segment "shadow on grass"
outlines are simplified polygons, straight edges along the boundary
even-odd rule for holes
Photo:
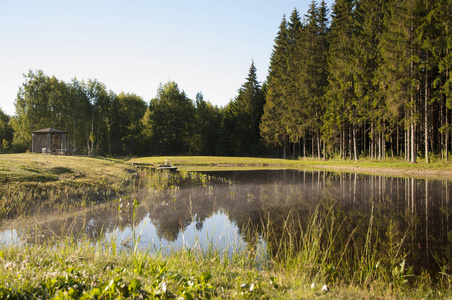
[[[71,173],[75,173],[74,172],[72,169],[66,167],[55,167],[50,169],[50,173],[58,175]]]

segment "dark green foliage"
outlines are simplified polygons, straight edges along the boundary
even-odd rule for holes
[[[219,129],[221,125],[221,116],[219,108],[204,100],[202,93],[198,93],[196,96],[195,107],[195,122],[194,127],[195,137],[192,141],[191,153],[197,155],[215,155],[217,150],[216,146],[217,146],[216,142],[221,134]]]
[[[109,127],[111,148],[108,152],[123,155],[141,155],[145,153],[145,151],[142,134],[143,130],[143,126],[142,119],[145,114],[147,107],[146,103],[140,97],[133,94],[126,94],[122,93],[112,99],[113,101],[110,110]]]
[[[91,105],[88,108],[88,113],[91,118],[90,122],[89,139],[87,142],[88,155],[105,155],[108,151],[109,140],[108,139],[108,130],[109,122],[108,117],[113,96],[112,94],[107,92],[105,85],[95,80],[88,80],[88,81],[85,87],[85,92]]]
[[[262,137],[267,144],[278,145],[284,145],[288,137],[288,131],[285,125],[285,116],[287,115],[285,109],[285,97],[287,82],[287,75],[286,75],[288,60],[287,54],[288,48],[288,34],[286,18],[284,16],[281,22],[277,36],[275,39],[275,43],[270,62],[269,73],[267,79],[268,89],[266,95],[260,130]]]
[[[192,101],[187,97],[183,91],[181,92],[175,82],[169,82],[160,86],[156,97],[150,101],[149,109],[149,113],[145,115],[145,125],[150,132],[149,148],[153,154],[162,155],[186,154],[190,153],[192,125],[190,121],[194,119],[195,113],[195,107]]]
[[[325,120],[325,127],[330,139],[334,135],[338,135],[342,141],[346,130],[352,125],[354,129],[359,120],[359,114],[360,106],[354,90],[355,82],[355,51],[354,47],[355,29],[355,0],[337,0],[333,7],[333,14],[331,28],[330,44],[328,61],[329,69],[329,75],[328,79],[329,83],[325,97],[327,108],[327,112]],[[357,154],[349,144],[347,149],[351,156],[353,151],[355,159],[357,159]],[[347,148],[343,144],[342,150]],[[340,151],[345,156],[345,151]]]
[[[224,118],[222,130],[226,130],[225,134],[227,138],[221,137],[223,144],[227,139],[230,147],[223,145],[219,146],[218,153],[231,153],[228,155],[242,155],[249,156],[261,154],[260,131],[259,126],[263,112],[264,101],[264,95],[260,84],[257,79],[255,64],[252,61],[246,81],[239,90],[237,97],[227,105],[224,111]]]
[[[14,130],[14,146],[18,149],[23,149],[31,146],[31,131],[44,128],[53,127],[57,127],[58,121],[57,113],[60,112],[59,101],[58,95],[61,91],[55,78],[50,78],[41,71],[34,73],[31,71],[26,75],[24,75],[25,81],[19,91],[15,102],[16,112],[16,116],[11,120],[11,124]]]
[[[13,130],[10,124],[9,125],[10,117],[7,115],[0,109],[0,153],[6,153],[10,151],[13,138]]]
[[[322,99],[328,84],[328,66],[327,57],[329,46],[328,36],[329,34],[328,20],[327,18],[328,10],[324,1],[318,7],[316,2],[312,1],[307,15],[305,16],[306,20],[305,26],[298,44],[302,58],[301,69],[298,83],[299,85],[299,95],[301,95],[302,101],[300,105],[301,109],[301,116],[296,133],[298,138],[302,137],[306,144],[308,136],[312,136],[311,155],[320,157],[320,144],[321,140],[320,133],[325,106]]]

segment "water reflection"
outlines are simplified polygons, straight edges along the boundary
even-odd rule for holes
[[[345,244],[349,247],[359,249],[364,245],[372,214],[374,237],[381,240],[382,252],[390,248],[388,233],[395,240],[404,240],[404,247],[409,265],[414,266],[416,272],[420,272],[422,268],[436,271],[439,264],[450,263],[452,248],[452,234],[450,194],[451,182],[405,178],[388,178],[374,175],[340,174],[323,171],[268,170],[234,172],[226,171],[205,173],[216,178],[227,178],[231,181],[211,180],[202,187],[186,184],[160,193],[144,190],[137,194],[69,216],[46,216],[45,220],[33,219],[33,224],[12,225],[14,231],[6,230],[0,236],[0,240],[7,242],[12,239],[28,243],[40,243],[64,236],[70,236],[77,240],[82,236],[95,242],[101,240],[116,240],[120,247],[131,247],[133,240],[133,232],[139,233],[139,247],[154,249],[189,247],[197,243],[204,245],[213,244],[223,251],[239,250],[254,246],[257,237],[267,237],[266,245],[275,252],[284,229],[293,225],[292,233],[297,233],[306,223],[310,215],[320,205],[325,211],[333,208],[340,234],[337,238],[338,249],[343,249]],[[141,204],[134,208],[134,198]],[[271,223],[272,235],[267,233]]]

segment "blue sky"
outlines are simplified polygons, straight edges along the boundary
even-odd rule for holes
[[[155,96],[160,83],[174,81],[193,100],[197,92],[202,92],[205,100],[222,107],[236,95],[239,88],[245,81],[253,59],[257,70],[258,80],[262,82],[266,79],[269,61],[278,27],[284,14],[288,17],[296,6],[301,16],[305,14],[311,1],[294,1],[284,0],[272,1],[260,0],[199,1],[89,0],[68,1],[30,0],[0,0],[0,108],[9,115],[15,114],[14,100],[28,70],[42,69],[45,74],[67,82],[76,77],[80,80],[96,79],[106,85],[107,89],[116,92],[135,93],[147,102]],[[331,6],[332,0],[325,3]]]

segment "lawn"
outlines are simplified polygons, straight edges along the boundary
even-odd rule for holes
[[[133,158],[126,161],[129,163],[138,163],[163,164],[168,158],[173,165],[183,169],[196,171],[213,170],[225,170],[264,169],[281,169],[285,168],[296,169],[325,170],[329,170],[339,172],[352,172],[388,176],[426,178],[444,180],[452,180],[452,162],[437,161],[427,164],[424,162],[414,163],[408,163],[402,159],[392,158],[381,161],[366,159],[362,159],[358,161],[348,161],[334,159],[324,160],[306,158],[292,159],[259,158],[245,157],[228,157],[206,156],[164,156],[160,157],[151,157]]]

